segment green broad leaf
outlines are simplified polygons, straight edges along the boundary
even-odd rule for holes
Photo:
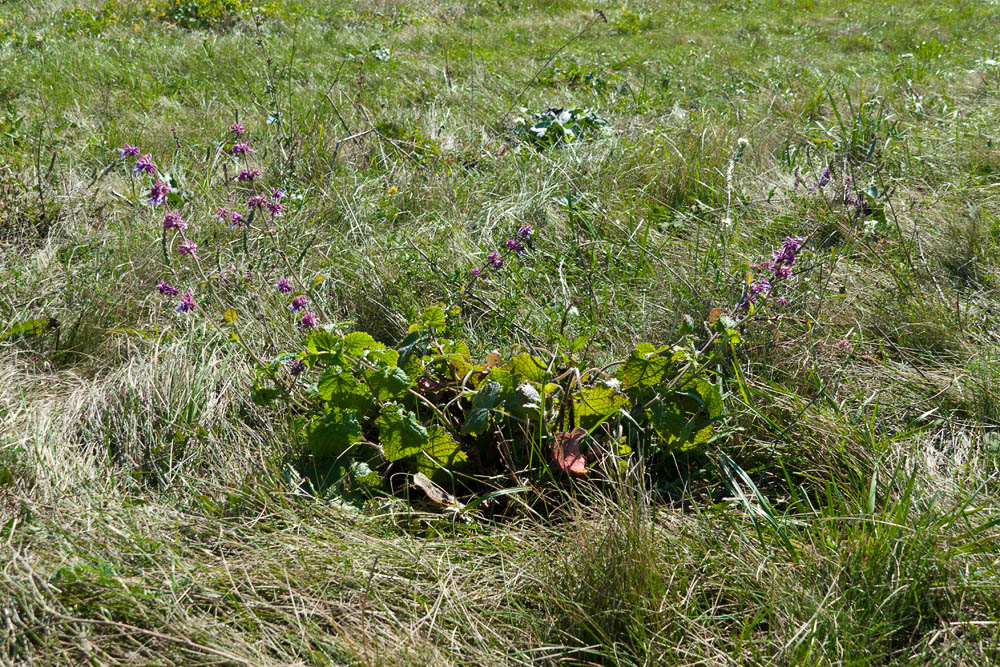
[[[654,387],[661,384],[668,378],[671,367],[671,361],[660,354],[661,350],[645,342],[636,346],[618,373],[617,377],[625,389],[638,389]]]
[[[461,434],[478,436],[485,432],[488,427],[491,413],[499,401],[503,389],[499,383],[489,381],[480,387],[475,396],[471,407],[462,428]]]
[[[415,414],[396,403],[391,403],[382,407],[380,415],[376,420],[376,424],[379,428],[380,440],[386,460],[395,461],[420,453],[429,440],[427,429],[420,424]]]
[[[399,400],[406,396],[413,383],[409,376],[402,369],[391,367],[384,367],[373,372],[368,378],[368,385],[379,401],[387,402],[388,401]]]
[[[517,384],[516,380],[510,371],[506,370],[503,368],[491,368],[489,375],[489,381],[498,384],[503,390],[513,390]]]
[[[723,411],[722,398],[717,389],[712,384],[701,378],[693,378],[684,383],[682,388],[664,397],[646,410],[647,417],[668,451],[687,451],[703,445],[710,439],[713,427]]]
[[[593,387],[584,388],[580,393],[575,411],[577,416],[581,418],[592,417],[603,418],[616,413],[629,405],[629,398],[617,388],[610,386],[597,385]]]
[[[458,444],[449,432],[436,424],[429,429],[429,439],[423,450],[423,456],[416,458],[416,471],[433,478],[436,472],[440,477],[442,467],[449,471],[460,471],[468,468],[468,457],[460,448]]]
[[[315,330],[310,334],[306,340],[306,346],[309,353],[314,355],[326,352],[339,352],[342,348],[342,339],[332,333],[322,330]]]
[[[357,418],[357,413],[352,410],[337,410],[312,420],[307,427],[307,446],[310,453],[317,458],[338,458],[353,445],[359,442],[362,436],[361,426]]]
[[[443,353],[450,358],[455,355],[460,355],[469,358],[471,354],[467,344],[463,341],[459,340],[441,340],[439,342]]]
[[[441,306],[436,305],[425,309],[415,321],[410,326],[408,331],[411,333],[426,329],[443,330],[446,326],[447,322],[445,313]]]
[[[344,336],[342,342],[343,350],[348,354],[354,356],[359,356],[367,349],[375,348],[378,345],[372,336],[364,332],[353,332]]]
[[[546,375],[547,367],[542,360],[535,356],[525,353],[521,353],[512,358],[503,368],[510,373],[515,380],[526,380],[532,382],[540,383],[544,381]]]
[[[357,491],[364,491],[368,496],[381,488],[383,481],[382,476],[376,471],[372,470],[368,464],[362,461],[352,461],[346,471],[352,484],[352,487]]]
[[[397,366],[400,354],[395,349],[387,348],[385,349],[376,350],[374,349],[369,351],[368,358],[373,361],[384,365],[390,368],[394,368]]]
[[[456,379],[460,381],[467,376],[473,371],[482,368],[474,366],[466,355],[458,354],[451,354],[446,357]]]
[[[411,331],[407,337],[402,341],[397,349],[399,356],[399,364],[404,365],[411,357],[415,357],[422,353],[424,338],[422,334],[416,331]]]
[[[332,408],[352,409],[365,413],[371,402],[371,397],[366,385],[360,381],[349,371],[338,365],[328,367],[319,380],[317,387],[317,391],[321,399],[328,402]]]

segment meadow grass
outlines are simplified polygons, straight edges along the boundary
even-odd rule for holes
[[[192,0],[79,2],[0,3],[0,660],[5,664],[987,664],[1000,660],[1000,485],[1000,374],[997,370],[1000,260],[1000,16],[994,2],[694,1],[605,5],[579,0],[398,2]],[[530,503],[497,519],[446,516],[413,498],[387,495],[359,508],[312,491],[302,464],[302,442],[283,411],[250,400],[256,362],[202,319],[179,315],[154,292],[158,281],[197,282],[189,264],[163,261],[158,223],[134,203],[138,186],[115,160],[123,143],[141,144],[174,179],[206,265],[269,285],[283,275],[283,247],[302,275],[323,275],[316,304],[332,319],[394,344],[425,306],[462,302],[462,336],[477,353],[528,346],[551,349],[578,338],[597,365],[620,359],[639,341],[670,345],[686,324],[739,301],[749,269],[788,236],[809,237],[783,307],[772,306],[741,328],[743,342],[725,362],[725,436],[657,471],[636,460],[597,483],[558,485],[543,516]],[[290,202],[273,244],[250,242],[210,216],[233,197],[219,177],[226,128],[239,119]],[[233,291],[235,325],[249,348],[271,357],[302,340],[281,302]],[[534,149],[513,131],[522,109],[593,108],[608,126],[559,147]],[[537,229],[531,257],[467,292],[470,270],[522,223]],[[33,320],[59,323],[37,334],[17,327]]]

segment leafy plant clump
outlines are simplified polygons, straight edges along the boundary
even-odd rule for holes
[[[341,334],[332,325],[315,329],[305,338],[303,349],[280,355],[259,369],[255,392],[257,402],[285,401],[292,406],[309,455],[334,467],[336,482],[354,494],[388,489],[398,473],[429,479],[456,495],[492,486],[522,486],[569,477],[582,478],[624,465],[635,455],[656,467],[667,455],[708,446],[723,414],[722,392],[705,363],[729,338],[713,337],[713,344],[697,349],[692,338],[673,346],[638,345],[614,372],[581,366],[568,354],[519,352],[505,359],[495,352],[475,361],[467,345],[455,335],[459,310],[432,306],[411,326],[409,335],[396,347],[387,346],[363,331]]]
[[[569,478],[599,477],[640,461],[654,478],[664,482],[671,455],[705,448],[721,435],[715,431],[723,416],[724,381],[716,362],[734,355],[742,322],[772,298],[785,302],[774,290],[793,275],[793,265],[806,240],[789,236],[766,263],[754,264],[740,299],[727,310],[714,308],[700,330],[689,316],[681,338],[670,346],[637,345],[626,359],[598,368],[575,355],[587,346],[585,336],[557,351],[515,349],[507,359],[495,352],[476,360],[461,334],[461,307],[430,306],[413,322],[405,339],[392,346],[363,331],[345,333],[324,311],[323,275],[302,275],[274,231],[298,213],[299,194],[284,191],[281,171],[257,160],[259,146],[243,123],[233,122],[216,149],[235,175],[211,221],[190,206],[184,187],[137,146],[128,143],[118,149],[122,167],[129,167],[134,201],[149,211],[151,224],[159,220],[163,278],[152,289],[165,299],[164,311],[174,318],[199,318],[255,361],[254,399],[291,418],[307,456],[326,470],[322,486],[332,485],[341,499],[367,498],[412,483],[445,507],[459,507],[461,495],[529,488],[542,497],[547,487]],[[250,294],[254,303],[283,309],[286,323],[297,329],[301,346],[273,357],[239,333],[240,311],[248,307]],[[508,275],[505,268],[534,252],[536,229],[521,223],[508,238],[471,269],[463,294]],[[268,248],[281,263],[270,266],[265,280],[238,266],[249,247]],[[213,268],[205,251],[220,253]]]
[[[562,145],[594,132],[608,125],[607,120],[590,108],[574,108],[570,109],[550,108],[540,113],[534,113],[523,107],[520,112],[527,115],[515,120],[515,133],[525,141],[538,149]]]

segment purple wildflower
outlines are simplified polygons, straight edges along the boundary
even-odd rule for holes
[[[749,289],[750,293],[755,296],[763,294],[766,296],[771,290],[771,283],[765,278],[756,283],[752,284]]]
[[[287,293],[292,291],[292,287],[288,278],[284,277],[277,282],[275,286],[279,292],[283,293]]]
[[[499,269],[503,267],[504,261],[500,256],[498,252],[494,250],[489,253],[487,259],[489,266],[495,269]]]
[[[155,173],[157,169],[156,165],[152,161],[151,154],[147,153],[138,160],[137,160],[136,165],[133,170],[134,173],[144,173],[151,174]]]
[[[217,207],[217,212],[212,216],[221,221],[226,221],[231,217],[232,213],[229,211],[220,207]]]
[[[274,217],[280,217],[282,214],[282,205],[279,201],[273,200],[267,200],[265,204],[270,212]]]
[[[830,182],[831,178],[829,167],[826,167],[815,185],[811,187],[811,190],[816,191],[823,188]]]
[[[157,286],[157,290],[163,295],[168,296],[175,296],[179,294],[179,290],[167,284],[165,281],[161,280]]]
[[[238,175],[237,180],[241,182],[252,181],[256,178],[261,176],[261,171],[257,168],[252,166],[248,169],[244,169],[240,171]]]
[[[318,319],[314,313],[310,311],[306,311],[301,317],[300,326],[301,329],[307,329],[315,327],[318,323]]]
[[[787,237],[783,243],[781,249],[773,251],[774,260],[773,264],[778,265],[782,264],[790,266],[793,264],[802,245],[802,239],[795,237]]]
[[[178,244],[178,253],[182,256],[190,256],[197,259],[196,251],[197,247],[197,244],[189,240],[185,240]]]
[[[291,302],[290,309],[291,312],[296,312],[300,310],[305,307],[308,302],[308,298],[304,295],[300,294],[293,298]]]
[[[186,313],[193,309],[196,305],[191,291],[187,291],[180,299],[180,304],[176,307],[176,311],[179,312]]]
[[[245,155],[253,152],[249,145],[241,141],[234,144],[232,148],[232,153],[235,155]]]
[[[231,221],[229,225],[231,227],[241,227],[244,223],[244,218],[240,213],[236,212],[230,212],[230,219]]]
[[[157,205],[164,203],[167,198],[167,194],[171,192],[171,188],[167,185],[157,180],[151,187],[148,200],[150,204]]]
[[[306,366],[303,360],[299,359],[295,359],[288,363],[288,373],[294,377],[298,377],[300,375],[306,370]]]
[[[280,200],[284,195],[283,189],[279,187],[274,189],[271,196],[275,200]]]
[[[124,146],[118,149],[120,157],[125,157],[129,156],[136,157],[140,155],[140,149],[127,143]]]
[[[782,280],[791,277],[792,273],[792,269],[790,265],[782,263],[768,263],[771,267],[775,280]]]
[[[530,238],[534,234],[534,230],[532,226],[526,224],[518,229],[518,235],[525,239]]]
[[[482,275],[482,271],[480,268],[476,267],[476,268],[471,269],[470,274],[475,278],[480,278]]]
[[[242,136],[246,131],[244,126],[238,123],[235,123],[229,126],[229,131],[237,137]]]
[[[523,246],[520,242],[515,239],[510,239],[505,242],[505,247],[518,255],[522,255],[525,251]]]
[[[168,230],[173,229],[182,230],[186,228],[187,224],[180,213],[172,211],[168,211],[164,217],[163,222],[163,229]]]
[[[261,208],[267,205],[268,201],[265,195],[254,195],[249,198],[247,203],[248,207],[252,209],[257,208]]]

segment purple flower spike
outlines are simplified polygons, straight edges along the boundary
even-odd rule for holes
[[[151,187],[148,201],[155,206],[164,203],[167,199],[167,194],[171,193],[171,188],[162,182],[156,181]]]
[[[254,167],[250,167],[249,169],[244,169],[239,172],[237,179],[239,182],[252,181],[261,176],[261,172],[258,168]]]
[[[280,200],[284,195],[283,189],[279,187],[274,189],[271,196],[275,200]]]
[[[180,299],[180,304],[176,308],[176,312],[186,313],[193,309],[196,305],[191,291],[187,291]]]
[[[790,266],[786,264],[779,264],[774,266],[773,271],[774,278],[777,280],[781,280],[789,278],[792,274],[792,270]]]
[[[230,212],[230,219],[231,221],[229,225],[231,227],[242,227],[244,223],[244,219],[242,215],[237,212]]]
[[[154,174],[157,169],[156,165],[152,162],[151,154],[147,153],[138,160],[133,170],[134,173],[141,173]]]
[[[253,152],[249,145],[241,141],[234,144],[232,148],[232,153],[235,155],[245,155]]]
[[[300,310],[305,307],[308,302],[308,298],[304,295],[298,295],[292,299],[290,307],[290,312],[296,312]]]
[[[755,296],[762,294],[766,295],[771,290],[771,286],[770,282],[766,279],[762,279],[757,283],[750,285],[750,293]]]
[[[180,213],[171,211],[165,214],[163,221],[163,229],[168,230],[173,229],[182,230],[186,228],[187,224]]]
[[[246,131],[244,126],[238,123],[235,123],[229,126],[229,131],[237,137],[241,137]]]
[[[473,268],[470,272],[473,277],[475,278],[479,278],[482,276],[482,272],[480,268],[476,267],[478,268]]]
[[[275,285],[279,292],[283,293],[287,293],[292,291],[292,287],[288,278],[283,276]]]
[[[299,359],[295,359],[288,363],[288,373],[294,377],[298,377],[300,375],[306,370],[306,366],[303,360]]]
[[[249,198],[247,203],[248,207],[252,209],[257,208],[261,208],[265,206],[268,202],[267,198],[263,195],[254,195]]]
[[[500,257],[499,252],[494,250],[490,252],[487,258],[488,263],[491,268],[498,269],[502,268],[504,263],[503,259]]]
[[[278,201],[274,201],[268,200],[264,203],[270,212],[274,217],[280,217],[282,214],[282,204]]]
[[[525,239],[530,238],[534,233],[534,228],[530,225],[524,225],[518,229],[518,235]]]
[[[803,241],[801,238],[795,237],[786,237],[786,239],[783,243],[783,251],[786,253],[790,253],[792,257],[801,249]]]
[[[826,167],[815,185],[811,187],[811,190],[816,191],[823,188],[830,182],[831,178],[829,167]]]
[[[127,143],[124,146],[118,149],[120,157],[138,157],[140,154],[140,149]]]
[[[300,328],[303,329],[309,329],[315,327],[318,323],[318,319],[315,314],[310,311],[306,311],[301,317]]]
[[[163,295],[168,296],[175,296],[179,294],[179,290],[169,285],[162,280],[157,286],[157,290]]]
[[[505,247],[518,255],[522,255],[525,251],[523,246],[520,242],[515,239],[510,239],[505,242]]]
[[[196,251],[198,246],[193,241],[185,240],[178,244],[178,253],[182,256],[190,256],[193,258],[197,259]]]

